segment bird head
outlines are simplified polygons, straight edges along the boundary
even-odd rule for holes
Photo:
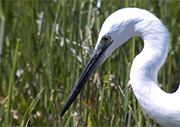
[[[102,26],[95,48],[92,55],[90,59],[79,78],[71,92],[69,96],[61,113],[61,118],[63,115],[70,106],[80,92],[82,88],[90,77],[93,72],[107,59],[112,52],[126,41],[131,37],[134,35],[133,21],[132,24],[128,18],[124,18],[123,12],[119,12],[123,10],[122,8],[121,10],[117,11],[109,16],[105,21]]]

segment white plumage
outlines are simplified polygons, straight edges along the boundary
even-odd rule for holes
[[[91,58],[86,67],[82,73],[79,79],[68,98],[68,99],[61,114],[61,117],[69,107],[73,101],[79,93],[81,89],[95,69],[101,65],[109,56],[112,52],[133,36],[140,36],[144,42],[144,46],[142,51],[134,58],[131,69],[130,74],[130,83],[137,99],[143,109],[149,116],[160,124],[164,126],[173,127],[180,127],[180,89],[178,88],[176,92],[172,93],[167,93],[159,88],[157,79],[158,71],[164,62],[167,56],[169,48],[169,35],[168,31],[159,19],[149,12],[145,10],[136,8],[124,8],[126,9],[121,9],[115,12],[108,17],[103,24],[98,39],[95,49]]]
[[[144,111],[153,119],[157,121],[160,124],[166,126],[180,126],[180,88],[174,93],[167,93],[160,89],[158,85],[157,78],[158,71],[164,62],[167,56],[169,47],[169,34],[167,30],[160,20],[148,11],[136,8],[124,8],[126,9],[121,9],[115,12],[108,17],[105,21],[101,29],[100,33],[96,47],[98,46],[101,41],[101,39],[104,35],[108,35],[112,37],[113,43],[107,49],[105,53],[105,59],[117,48],[121,45],[127,40],[133,36],[140,36],[144,42],[144,46],[142,52],[137,55],[134,59],[131,69],[130,74],[130,83],[135,95]]]

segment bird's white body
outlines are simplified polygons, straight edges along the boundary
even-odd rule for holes
[[[126,41],[133,36],[139,36],[143,39],[144,43],[144,47],[140,54],[137,55],[133,61],[130,73],[130,82],[135,95],[140,104],[143,109],[149,116],[160,124],[164,126],[170,126],[168,127],[176,126],[180,126],[180,89],[178,88],[176,92],[172,93],[167,93],[159,88],[157,79],[158,71],[164,62],[167,56],[169,48],[169,35],[168,31],[158,18],[149,12],[145,10],[136,8],[124,8],[126,9],[121,9],[115,12],[108,17],[105,21],[102,27],[100,32],[95,50],[97,49],[101,42],[101,38],[105,35],[111,36],[113,43],[106,49],[105,55],[104,62],[112,52]]]
[[[144,46],[142,51],[135,58],[132,64],[130,75],[130,83],[137,99],[144,110],[149,116],[160,124],[164,126],[173,127],[180,127],[180,88],[178,88],[176,92],[172,93],[167,93],[159,88],[157,79],[158,71],[164,62],[167,56],[169,48],[169,35],[168,31],[158,18],[149,12],[145,10],[136,8],[124,8],[126,9],[121,9],[115,12],[108,17],[103,24],[98,39],[95,49],[90,59],[71,92],[69,96],[61,113],[61,118],[66,111],[80,92],[80,91],[88,79],[96,68],[100,66],[109,56],[112,52],[133,36],[140,36],[144,42]]]

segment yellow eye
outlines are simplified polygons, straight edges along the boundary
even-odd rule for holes
[[[103,36],[102,39],[103,41],[108,42],[111,40],[109,36]]]

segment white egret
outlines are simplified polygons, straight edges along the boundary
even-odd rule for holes
[[[131,67],[130,74],[130,83],[132,87],[134,93],[138,101],[143,109],[149,116],[160,124],[164,126],[180,126],[180,87],[173,93],[167,93],[160,89],[157,79],[158,71],[164,62],[167,56],[169,48],[169,35],[168,31],[159,19],[149,12],[145,10],[136,8],[125,8],[117,11],[110,15],[105,21],[102,27],[93,53],[90,60],[86,66],[79,79],[70,94],[62,111],[61,116],[63,115],[72,103],[77,96],[84,85],[90,76],[109,56],[112,52],[133,36],[139,36],[143,39],[144,43],[143,49],[134,59]]]

